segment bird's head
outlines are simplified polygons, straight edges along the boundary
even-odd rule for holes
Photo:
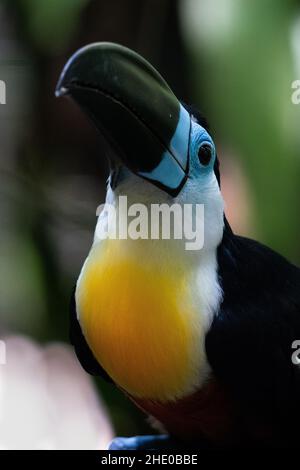
[[[70,58],[64,68],[56,88],[56,96],[66,95],[72,98],[84,111],[94,123],[101,134],[104,148],[110,163],[110,173],[108,190],[109,200],[120,194],[126,194],[131,203],[156,203],[203,204],[205,211],[205,242],[206,246],[215,248],[221,240],[223,231],[223,200],[221,195],[217,155],[214,142],[208,131],[205,121],[196,111],[180,102],[159,73],[144,59],[136,53],[120,45],[109,43],[95,43],[81,49]]]

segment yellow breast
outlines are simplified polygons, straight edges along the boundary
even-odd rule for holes
[[[118,240],[107,240],[99,245],[94,246],[85,264],[77,286],[76,300],[80,323],[87,342],[100,364],[117,384],[135,397],[145,398],[162,401],[178,398],[193,391],[197,385],[201,364],[204,360],[203,329],[201,323],[201,316],[193,304],[188,277],[188,270],[183,267],[178,268],[172,260],[162,266],[154,260],[146,263],[141,259],[122,249],[120,245],[125,242]],[[151,261],[151,256],[146,258]]]

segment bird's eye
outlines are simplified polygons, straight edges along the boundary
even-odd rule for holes
[[[208,144],[204,144],[199,148],[198,153],[199,160],[202,165],[206,166],[210,163],[212,156],[212,147]]]

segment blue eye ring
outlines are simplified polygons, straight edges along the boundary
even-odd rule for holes
[[[204,166],[208,166],[211,161],[213,157],[213,149],[211,145],[209,143],[205,142],[199,147],[198,152],[198,156],[200,164]]]

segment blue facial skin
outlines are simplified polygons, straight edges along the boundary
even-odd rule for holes
[[[154,182],[157,182],[163,184],[171,190],[175,190],[179,188],[186,177],[186,171],[188,167],[188,158],[191,123],[191,119],[189,114],[185,108],[181,104],[178,123],[174,134],[169,145],[169,149],[163,153],[160,163],[150,172],[145,173],[140,171],[139,175]]]
[[[167,175],[168,188],[172,189],[176,189],[180,183],[185,177],[185,173],[179,165],[174,162],[174,158],[170,154],[169,152],[165,152],[163,155],[159,165],[150,172],[146,173],[141,171],[138,176],[144,177],[152,181],[163,182]]]
[[[186,110],[181,106],[180,118],[175,132],[170,144],[170,148],[176,159],[167,150],[163,155],[160,163],[155,169],[148,173],[139,172],[138,176],[151,181],[155,186],[155,182],[162,182],[168,185],[170,189],[176,189],[182,181],[186,179],[186,171],[188,168],[188,175],[187,180],[178,194],[185,189],[188,179],[199,180],[202,184],[206,181],[213,170],[216,155],[214,143],[212,139],[206,130],[192,119],[192,121]],[[212,149],[212,156],[210,162],[206,165],[202,165],[199,160],[198,152],[202,145],[209,145]],[[128,178],[132,173],[130,170],[122,165],[117,170],[117,175],[114,179],[115,186],[113,189]]]
[[[188,155],[190,138],[191,124],[191,118],[189,114],[185,108],[181,104],[180,106],[179,120],[177,125],[176,130],[170,142],[170,149],[175,158],[180,164],[183,169],[186,170],[188,163]]]
[[[196,179],[207,179],[211,174],[214,170],[214,165],[216,157],[216,151],[214,143],[211,137],[207,131],[200,125],[194,121],[192,121],[190,144],[189,153],[190,151],[190,165],[189,178]],[[199,157],[199,149],[204,145],[209,145],[212,150],[212,154],[210,162],[206,165],[201,164]]]

